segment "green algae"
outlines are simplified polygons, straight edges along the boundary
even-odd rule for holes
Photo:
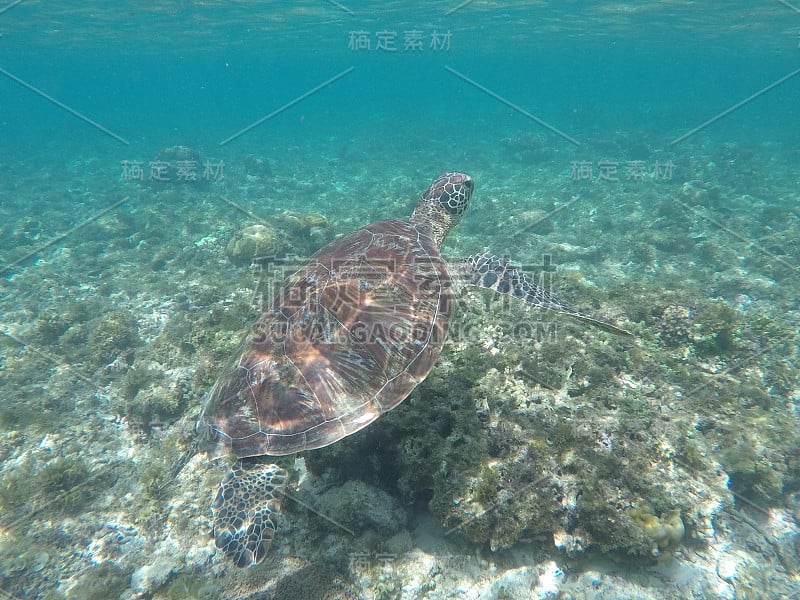
[[[704,465],[707,454],[701,441],[697,439],[694,431],[685,435],[678,446],[678,456],[681,461],[693,469],[701,469]]]
[[[721,462],[730,477],[730,488],[739,495],[752,499],[777,501],[781,498],[783,490],[783,465],[776,465],[769,455],[760,450],[763,446],[754,433],[749,431],[742,431],[739,438],[734,443],[723,450]]]
[[[175,420],[181,415],[185,402],[182,393],[176,389],[169,389],[160,385],[154,385],[138,391],[132,399],[124,402],[122,407],[123,413],[131,424],[145,431],[155,424],[161,424]]]
[[[182,412],[185,403],[181,390],[176,387],[172,389],[168,389],[163,386],[155,386],[146,390],[141,390],[136,396],[136,411],[141,413],[142,419],[151,419],[169,420],[177,418]]]
[[[93,495],[91,487],[83,485],[90,478],[90,471],[85,461],[74,457],[57,457],[41,466],[32,461],[27,461],[10,473],[5,473],[0,481],[0,507],[7,511],[21,508],[29,504],[34,499],[52,500],[58,497],[58,502],[54,504],[55,509],[70,512],[81,509],[90,501]]]
[[[605,454],[594,448],[598,434],[589,424],[584,432],[578,423],[590,423],[598,417],[597,409],[617,411],[608,419],[621,434],[636,436],[649,427],[655,415],[647,402],[637,394],[609,395],[622,369],[630,368],[631,354],[621,346],[592,343],[582,349],[573,337],[543,342],[533,357],[516,345],[504,346],[496,356],[471,346],[456,353],[445,351],[439,365],[419,387],[411,399],[360,435],[368,438],[373,434],[381,438],[379,460],[397,475],[398,491],[408,504],[423,498],[445,528],[455,528],[474,543],[487,543],[494,550],[511,547],[518,541],[549,534],[559,527],[563,514],[558,473],[567,470],[579,477],[578,525],[591,532],[603,551],[650,557],[652,543],[620,510],[609,510],[615,503],[613,488],[598,487],[599,481],[613,481],[663,503],[647,480],[648,440],[644,440],[619,456]],[[566,387],[569,397],[579,397],[588,407],[585,416],[567,413],[559,418],[542,420],[534,415],[545,407],[550,395]],[[347,439],[336,444],[335,460],[325,460],[311,452],[306,459],[312,472],[321,465],[333,469],[351,462]],[[541,364],[545,364],[554,372],[552,389],[541,381]],[[475,407],[483,403],[489,405],[491,425],[483,424]],[[543,390],[521,404],[520,394]]]
[[[160,493],[166,484],[175,476],[174,467],[183,457],[188,445],[192,440],[186,438],[184,432],[179,429],[170,431],[156,444],[150,445],[143,449],[137,464],[137,475],[143,491],[143,503],[151,505],[153,500],[160,500]]]
[[[497,499],[500,486],[500,477],[497,471],[488,465],[484,465],[481,469],[474,487],[473,496],[478,502],[485,506],[489,505]]]
[[[603,553],[622,553],[631,557],[652,557],[652,542],[642,528],[638,527],[628,515],[609,501],[614,495],[613,489],[603,481],[595,480],[586,483],[578,497],[576,508],[580,526],[590,534],[594,545]]]
[[[126,372],[119,385],[120,395],[113,403],[115,410],[125,416],[129,423],[147,433],[153,425],[160,424],[173,421],[181,416],[186,405],[186,391],[179,385],[168,386],[163,372],[155,368],[146,366],[132,366]]]
[[[558,490],[551,476],[553,465],[550,455],[541,453],[538,444],[529,444],[525,450],[513,458],[509,457],[498,466],[496,477],[488,476],[488,481],[479,476],[475,489],[466,492],[455,505],[446,506],[443,502],[430,504],[432,509],[449,527],[457,527],[473,542],[488,543],[492,550],[509,548],[519,541],[544,535],[557,526],[558,500]],[[488,495],[483,503],[478,497],[481,487],[496,481],[494,493],[484,489],[483,493]],[[471,513],[477,518],[463,519]]]
[[[163,381],[163,373],[154,368],[145,366],[146,367],[133,367],[127,370],[119,386],[121,397],[126,401],[132,401],[140,391]]]
[[[700,331],[700,336],[694,343],[700,355],[728,354],[735,351],[741,336],[742,319],[740,314],[724,302],[705,301],[699,304],[696,309],[696,318]]]
[[[91,308],[89,305],[77,307],[72,311],[66,311],[59,319],[68,326],[57,339],[60,349],[71,364],[80,363],[89,363],[95,367],[107,365],[121,355],[131,351],[141,344],[136,320],[130,312],[117,309],[110,310],[101,316],[88,320],[87,311],[103,312],[102,308],[93,302]],[[46,321],[39,326],[50,335],[49,342],[53,342],[53,327]]]
[[[34,330],[37,336],[43,343],[48,344],[56,342],[60,336],[64,334],[70,326],[70,323],[57,311],[50,310],[40,313],[37,317],[34,323]]]
[[[113,310],[100,318],[89,334],[88,339],[91,350],[91,358],[96,365],[104,365],[110,363],[121,353],[138,346],[141,342],[138,335],[138,328],[135,318],[129,312],[118,310]]]
[[[86,480],[89,474],[88,468],[84,462],[76,458],[70,457],[65,457],[47,463],[38,475],[43,491],[49,494],[70,491]]]
[[[16,350],[5,352],[2,360],[3,400],[0,404],[0,425],[7,430],[17,429],[21,430],[48,431],[64,425],[64,414],[72,410],[74,403],[68,394],[58,394],[40,381],[40,374],[53,368],[53,358],[41,352],[31,352],[19,345]]]

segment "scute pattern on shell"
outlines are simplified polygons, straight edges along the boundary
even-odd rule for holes
[[[326,446],[370,424],[383,413],[397,406],[432,369],[446,337],[452,300],[449,273],[429,232],[405,220],[377,222],[334,241],[314,255],[307,265],[285,281],[270,310],[261,315],[239,354],[218,380],[200,422],[219,440],[218,453],[231,453],[239,457],[286,454]]]

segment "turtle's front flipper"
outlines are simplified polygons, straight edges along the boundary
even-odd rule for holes
[[[238,567],[243,568],[257,564],[262,561],[275,534],[277,523],[277,514],[287,478],[287,472],[275,464],[262,464],[244,459],[236,462],[221,482],[216,497],[211,505],[215,543]]]
[[[568,305],[551,294],[544,288],[536,284],[529,275],[520,269],[515,267],[503,258],[486,253],[474,254],[457,262],[457,269],[466,275],[466,281],[472,285],[493,290],[499,293],[510,295],[537,307],[560,312],[609,332],[619,335],[632,336],[631,332],[594,318],[577,312]]]

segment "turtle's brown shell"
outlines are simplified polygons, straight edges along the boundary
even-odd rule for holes
[[[225,370],[212,391],[198,425],[219,442],[218,453],[230,453],[237,456],[280,455],[326,446],[367,426],[385,412],[397,406],[426,377],[438,357],[446,337],[452,301],[450,277],[434,240],[426,231],[403,219],[375,223],[345,236],[323,248],[309,260],[308,264],[283,282],[270,310],[260,316],[244,343],[240,353]]]

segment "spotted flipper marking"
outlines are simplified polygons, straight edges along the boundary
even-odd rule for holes
[[[534,282],[529,275],[522,270],[514,266],[505,259],[488,253],[480,253],[468,257],[459,261],[458,266],[465,271],[469,284],[495,291],[502,294],[510,295],[536,307],[559,312],[617,335],[632,336],[628,331],[586,315],[577,312],[568,305]]]
[[[287,478],[287,471],[273,464],[261,464],[240,459],[232,467],[221,482],[216,496],[211,505],[215,546],[220,549],[240,568],[256,565],[262,561],[273,538],[277,527],[277,515]]]

